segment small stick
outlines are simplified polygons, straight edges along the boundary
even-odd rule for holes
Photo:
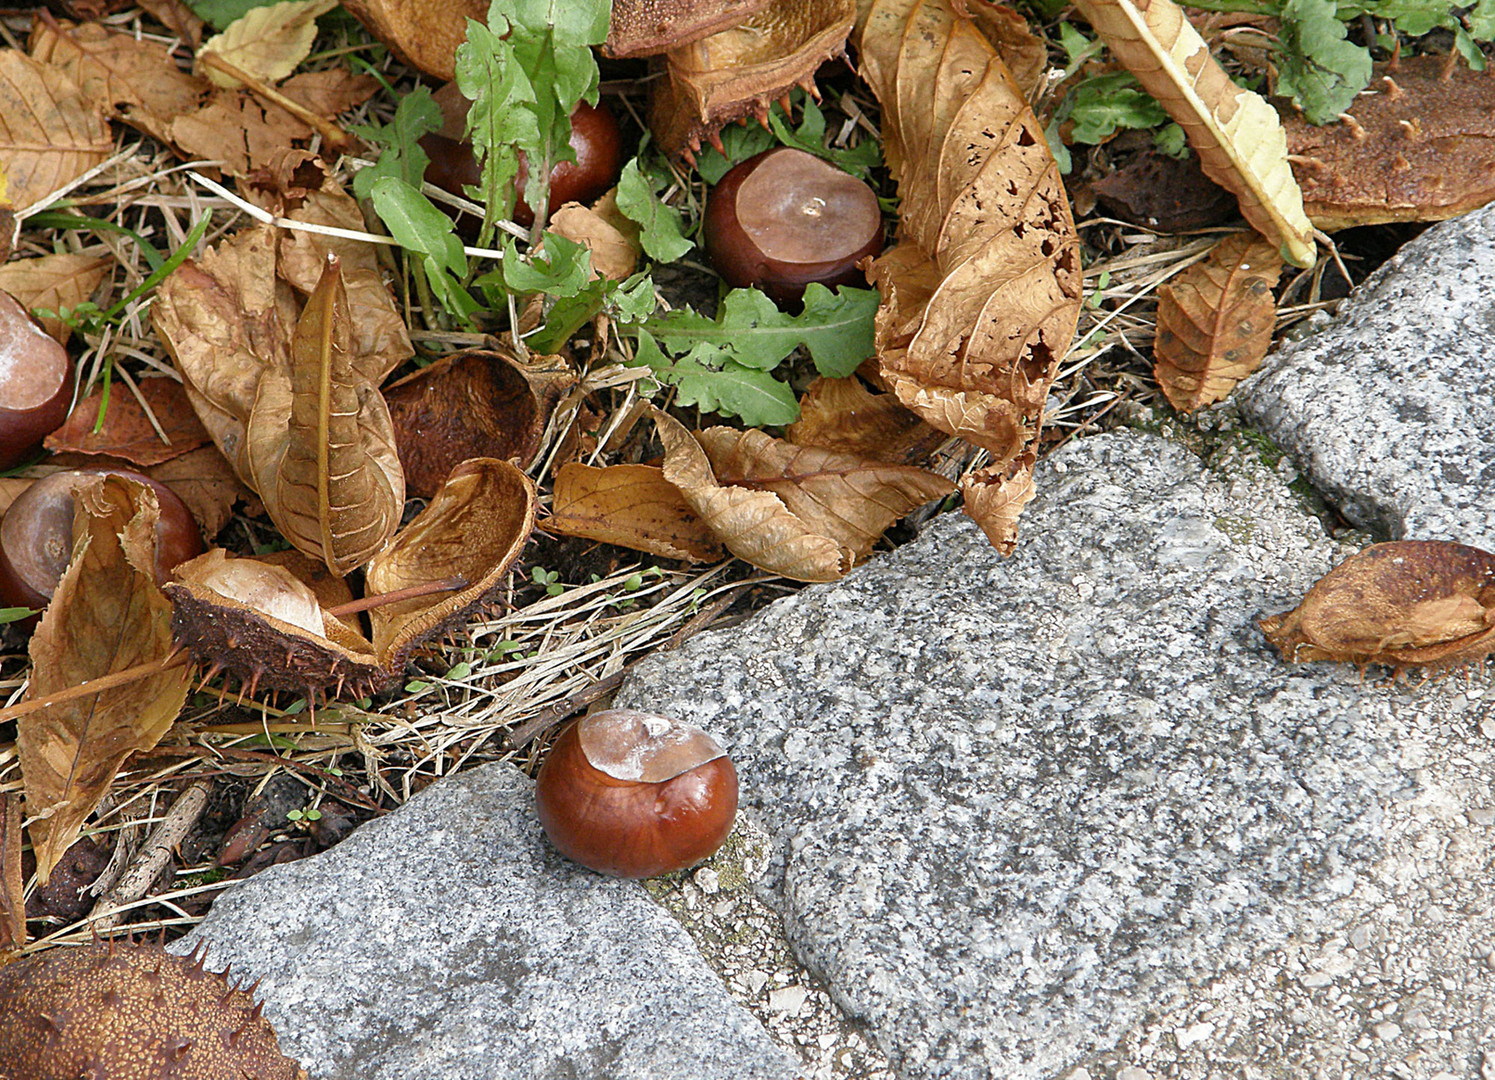
[[[0,722],[8,721],[52,705],[60,704],[88,696],[158,674],[191,662],[191,655],[185,650],[177,649],[162,659],[132,666],[38,698],[26,700],[0,710]]]
[[[334,123],[288,98],[277,90],[213,52],[204,52],[199,58],[204,65],[218,70],[241,83],[252,92],[285,110],[321,134],[325,143],[337,152],[345,152],[353,146],[353,138]]]
[[[345,615],[357,613],[395,603],[443,592],[453,592],[467,587],[468,581],[459,575],[448,578],[370,596],[331,608],[325,609],[327,613],[339,618]]]
[[[171,858],[173,850],[195,825],[205,811],[213,785],[212,779],[194,781],[174,800],[169,810],[152,832],[133,863],[109,891],[95,903],[89,918],[96,930],[112,929],[124,920],[123,908],[144,896]]]

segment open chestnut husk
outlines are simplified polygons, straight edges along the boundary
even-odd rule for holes
[[[867,282],[857,263],[882,251],[884,230],[878,197],[868,185],[816,156],[794,148],[778,147],[748,158],[728,171],[709,194],[703,218],[703,235],[707,255],[716,271],[733,287],[757,287],[780,304],[798,304],[808,283],[817,282],[832,287]]]
[[[700,728],[664,716],[627,709],[608,709],[584,717],[561,733],[541,769],[536,782],[537,811],[543,829],[555,847],[572,860],[603,874],[642,879],[686,868],[714,854],[732,830],[738,799],[737,773],[720,745]]]
[[[0,470],[17,465],[37,450],[44,437],[62,425],[67,418],[73,394],[73,364],[66,350],[45,331],[11,295],[0,290]]]
[[[155,492],[161,513],[156,524],[155,575],[158,583],[164,583],[177,565],[204,552],[203,536],[189,508],[168,486],[142,474],[120,469],[81,469],[61,471],[38,479],[15,499],[0,520],[0,601],[15,607],[45,608],[71,558],[73,548],[74,490],[86,478],[106,474],[118,476],[146,485]]]

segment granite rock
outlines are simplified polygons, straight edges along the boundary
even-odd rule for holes
[[[681,714],[707,727],[730,747],[748,804],[773,836],[764,896],[781,910],[793,947],[851,1017],[867,1024],[900,1076],[1021,1079],[1150,1075],[1259,1076],[1467,1074],[1495,1002],[1482,968],[1495,949],[1484,856],[1492,812],[1489,678],[1421,689],[1367,681],[1346,665],[1286,666],[1262,638],[1253,620],[1288,607],[1344,554],[1277,476],[1239,443],[1207,464],[1179,444],[1131,431],[1078,440],[1043,463],[1016,554],[1004,561],[964,517],[936,518],[918,540],[830,585],[809,587],[726,633],[704,634],[640,664],[617,703]],[[1410,1003],[1424,1027],[1382,1039]]]
[[[285,1052],[297,1058],[316,1080],[484,1080],[494,1077],[790,1080],[796,1065],[748,1012],[734,1003],[680,926],[634,882],[605,878],[568,863],[544,842],[534,815],[530,782],[510,765],[486,766],[434,784],[393,814],[360,828],[333,849],[305,861],[269,869],[221,896],[202,925],[174,948],[188,950],[200,939],[209,944],[208,965],[260,979],[259,991]]]
[[[1283,345],[1232,397],[1243,415],[1295,456],[1311,483],[1351,521],[1389,539],[1448,539],[1495,551],[1495,324],[1491,293],[1495,275],[1495,205],[1427,229],[1375,272],[1309,337]]]

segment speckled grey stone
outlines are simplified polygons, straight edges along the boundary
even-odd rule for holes
[[[174,947],[185,950],[201,937],[210,944],[208,965],[262,979],[259,990],[285,1052],[297,1058],[316,1080],[491,1080],[495,1078],[575,1078],[791,1080],[796,1066],[749,1013],[734,1003],[679,925],[634,883],[604,878],[568,863],[545,844],[534,816],[530,782],[510,765],[492,765],[436,783],[389,816],[361,827],[336,847],[313,858],[265,871],[222,896],[196,932]]]
[[[1297,458],[1311,483],[1333,501],[1348,519],[1387,538],[1448,539],[1495,551],[1495,279],[1495,209],[1495,205],[1433,227],[1408,244],[1369,278],[1314,335],[1281,347],[1232,397],[1243,414]]]
[[[1344,554],[1257,458],[1235,448],[1208,467],[1185,448],[1157,437],[1124,431],[1074,442],[1043,465],[1015,555],[1002,560],[963,516],[937,518],[919,539],[831,584],[779,601],[746,624],[647,659],[619,694],[619,703],[689,716],[723,738],[739,768],[744,797],[775,838],[765,895],[781,909],[794,947],[852,1017],[865,1020],[901,1077],[1031,1078],[1139,1075],[1217,1076],[1218,1060],[1260,1077],[1398,1075],[1408,1047],[1377,1043],[1363,1052],[1311,1008],[1324,995],[1334,1016],[1351,963],[1340,956],[1330,973],[1295,984],[1303,1027],[1285,1015],[1286,986],[1359,928],[1395,953],[1399,940],[1420,957],[1410,978],[1456,1013],[1473,1002],[1479,941],[1495,942],[1479,845],[1464,839],[1457,870],[1441,877],[1428,851],[1448,851],[1465,818],[1414,810],[1439,765],[1466,771],[1457,801],[1489,807],[1486,740],[1476,732],[1488,679],[1410,691],[1366,681],[1344,665],[1286,666],[1253,627],[1258,615],[1287,608]],[[1417,1043],[1413,1076],[1432,1076],[1441,1061],[1459,1077],[1495,1010],[1487,987],[1478,991],[1482,1019],[1439,1041]],[[1421,913],[1470,900],[1438,925],[1439,947],[1427,960],[1414,938]],[[1443,749],[1429,755],[1425,726],[1443,722]],[[1380,1070],[1358,1073],[1348,1051]]]

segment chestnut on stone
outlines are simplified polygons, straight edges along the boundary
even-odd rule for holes
[[[736,771],[719,744],[698,727],[660,715],[625,709],[611,709],[588,715],[565,730],[553,746],[536,780],[537,813],[546,835],[563,855],[593,870],[614,876],[644,878],[687,868],[715,853],[731,831],[739,798]]]
[[[73,392],[73,364],[66,350],[43,330],[12,296],[0,290],[0,470],[18,465],[37,449],[44,437],[62,425],[68,415]]]
[[[808,284],[816,282],[829,286],[867,283],[857,263],[882,251],[884,225],[877,197],[868,185],[816,156],[794,148],[778,147],[753,156],[729,170],[709,195],[702,223],[706,252],[714,268],[733,287],[757,287],[781,305],[799,303]]]

